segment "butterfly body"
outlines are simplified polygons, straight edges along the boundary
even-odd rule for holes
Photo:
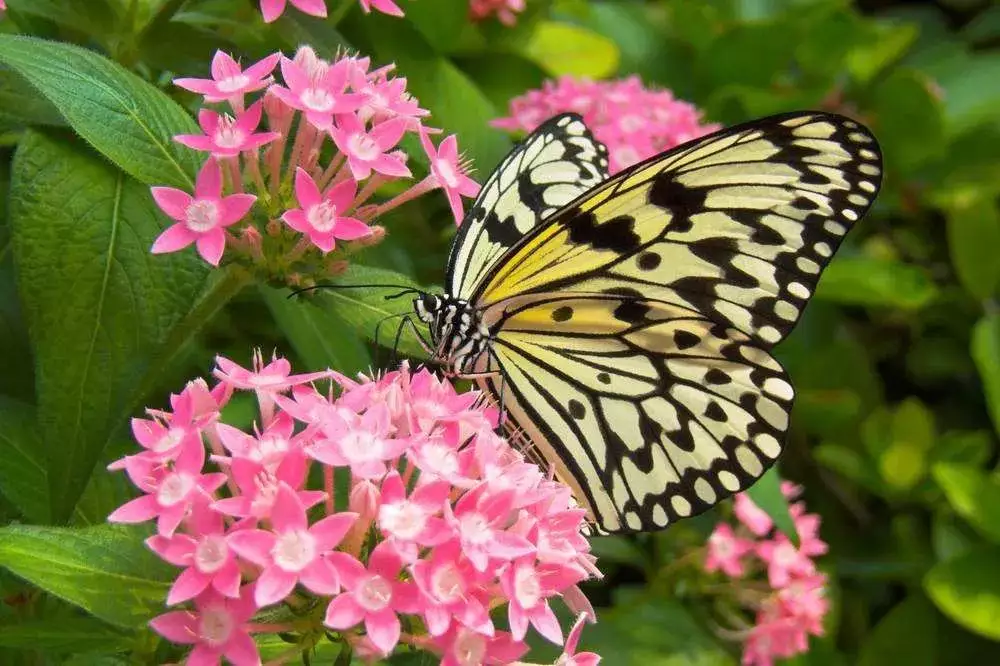
[[[505,408],[510,424],[588,509],[598,531],[609,533],[662,529],[748,487],[778,459],[787,428],[795,391],[770,349],[792,330],[840,241],[871,204],[881,183],[881,158],[876,139],[855,120],[820,112],[800,112],[767,118],[702,137],[610,176],[606,151],[574,113],[558,116],[541,125],[508,155],[488,180],[460,227],[449,258],[445,295],[416,298],[414,310],[430,331],[433,357],[457,374],[475,377],[484,391]]]

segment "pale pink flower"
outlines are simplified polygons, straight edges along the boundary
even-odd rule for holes
[[[150,621],[150,626],[158,633],[174,643],[195,646],[185,662],[192,666],[206,666],[219,663],[223,656],[236,666],[255,666],[261,663],[257,648],[249,633],[249,622],[256,610],[253,599],[253,584],[242,587],[238,599],[227,599],[211,589],[195,599],[195,610],[173,611],[157,617]]]
[[[382,13],[394,16],[401,17],[404,15],[403,10],[397,6],[393,0],[359,0],[361,7],[365,13],[370,13],[372,8]]]
[[[335,249],[337,240],[356,240],[370,235],[373,231],[365,223],[355,218],[341,215],[350,208],[357,191],[357,182],[349,178],[329,188],[325,197],[320,191],[313,180],[304,169],[299,168],[296,173],[295,184],[296,195],[300,208],[286,211],[281,218],[292,228],[307,235],[312,243],[325,254]]]
[[[772,587],[779,588],[786,586],[793,577],[804,576],[809,576],[815,573],[815,565],[809,557],[801,552],[784,534],[779,533],[772,539],[757,544],[756,550],[759,557],[767,563],[769,581]]]
[[[291,2],[292,6],[305,13],[312,16],[323,18],[327,17],[327,12],[325,0],[260,0],[260,7],[264,21],[268,23],[272,22],[279,18],[285,10],[287,2]]]
[[[534,558],[520,558],[512,563],[500,577],[501,588],[509,601],[508,612],[511,632],[515,640],[523,640],[527,632],[529,623],[544,637],[556,644],[563,644],[563,634],[558,621],[548,602],[549,598],[586,578],[585,574],[576,569],[559,565],[535,563]]]
[[[259,100],[243,112],[236,112],[236,117],[220,114],[210,109],[199,110],[198,121],[204,135],[178,135],[174,137],[175,141],[193,149],[209,153],[218,158],[235,157],[243,151],[254,150],[278,138],[279,134],[275,132],[256,132],[262,116],[263,103]]]
[[[447,633],[435,639],[434,644],[443,656],[439,666],[460,666],[505,665],[514,662],[528,651],[528,647],[525,643],[515,640],[508,632],[496,632],[491,635],[485,635],[455,623]]]
[[[466,167],[461,163],[457,148],[457,140],[455,135],[451,135],[446,138],[435,148],[425,128],[421,128],[420,133],[421,144],[430,161],[431,173],[436,185],[444,191],[452,211],[456,224],[460,224],[464,216],[461,197],[474,197],[479,193],[480,185],[466,175]]]
[[[217,50],[211,64],[212,79],[180,78],[173,80],[175,85],[204,96],[206,102],[212,103],[236,99],[240,101],[239,108],[242,108],[242,100],[244,95],[263,89],[270,85],[273,79],[270,75],[279,61],[280,54],[273,54],[243,70],[237,61],[221,50]]]
[[[333,466],[348,466],[357,479],[368,479],[382,477],[387,471],[387,462],[401,455],[408,446],[407,439],[392,438],[388,411],[382,405],[373,405],[361,416],[348,414],[331,416],[322,425],[323,436],[305,450],[308,455],[325,464]]]
[[[575,622],[566,639],[563,652],[555,663],[558,666],[596,666],[601,661],[601,657],[595,653],[591,652],[576,652],[582,631],[583,627],[588,618],[587,614],[580,614]]]
[[[234,554],[229,547],[222,516],[209,508],[207,502],[196,503],[188,522],[192,534],[175,533],[171,536],[155,535],[146,540],[146,545],[164,560],[176,566],[185,567],[172,586],[167,598],[167,605],[173,605],[186,601],[202,593],[209,587],[229,598],[239,598],[241,573]]]
[[[429,111],[421,108],[415,98],[405,91],[407,80],[403,78],[384,79],[380,76],[374,77],[360,67],[355,67],[351,75],[351,88],[365,96],[365,102],[358,110],[359,118],[363,121],[373,120],[377,122],[394,117],[405,117],[418,125],[419,118],[429,115]]]
[[[340,586],[337,570],[331,565],[328,555],[343,538],[357,517],[355,513],[340,513],[328,516],[309,527],[305,507],[293,489],[283,482],[279,487],[270,518],[273,531],[254,529],[241,530],[230,534],[229,544],[239,556],[261,567],[262,571],[256,582],[254,599],[259,607],[274,604],[289,595],[298,583],[314,593],[328,595],[337,592]]]
[[[411,173],[402,160],[396,155],[387,153],[399,142],[409,125],[409,120],[405,118],[394,118],[380,123],[369,130],[355,115],[346,114],[338,116],[336,125],[330,128],[330,135],[339,150],[345,154],[352,174],[356,180],[367,178],[374,172],[392,177],[409,177]]]
[[[705,570],[709,572],[720,571],[731,577],[741,577],[744,573],[744,557],[754,549],[754,544],[749,540],[738,537],[729,525],[720,522],[715,528],[708,540],[708,550],[705,562]]]
[[[459,542],[451,542],[434,549],[429,556],[421,559],[412,565],[412,571],[415,582],[428,601],[423,607],[422,611],[430,636],[442,636],[448,631],[453,618],[463,625],[481,634],[492,635],[494,628],[488,610],[489,600],[481,583],[490,579],[475,569],[463,554]]]
[[[387,544],[383,543],[375,547],[369,557],[368,568],[346,553],[335,553],[330,558],[336,567],[346,590],[331,601],[327,609],[324,623],[333,629],[344,630],[363,622],[369,639],[385,655],[389,654],[399,641],[401,626],[397,612],[412,613],[420,609],[420,601],[415,585],[397,579],[403,563]]]
[[[167,187],[152,187],[151,191],[154,199],[160,208],[171,218],[177,221],[161,233],[155,241],[150,252],[155,254],[178,251],[194,243],[200,255],[210,264],[218,265],[225,247],[226,240],[225,229],[244,218],[256,200],[254,195],[244,194],[222,195],[222,179],[220,167],[214,159],[209,159],[202,167],[197,177],[194,197],[181,190]]]
[[[229,469],[240,493],[234,496],[218,499],[213,505],[214,509],[226,515],[241,518],[267,519],[270,515],[280,486],[287,485],[293,489],[302,488],[308,469],[308,459],[301,455],[289,455],[284,457],[274,470],[267,469],[257,462],[242,458],[233,459],[229,465]],[[324,499],[326,493],[315,490],[297,490],[299,500],[307,510]]]
[[[491,557],[508,560],[532,554],[536,548],[526,538],[506,530],[515,499],[514,493],[507,491],[492,493],[485,483],[463,495],[452,510],[447,504],[445,515],[456,531],[464,553],[478,571],[486,571]]]
[[[525,9],[525,0],[469,0],[470,16],[476,21],[481,21],[493,16],[506,26],[512,26],[516,23],[517,15]]]
[[[195,501],[208,496],[225,482],[226,476],[220,473],[201,474],[205,459],[205,450],[199,441],[197,444],[185,447],[170,467],[152,460],[133,456],[126,460],[125,469],[132,482],[146,494],[128,502],[111,513],[108,518],[109,522],[136,523],[156,518],[158,533],[169,538],[184,518]]]
[[[270,93],[292,108],[302,111],[309,122],[317,128],[325,131],[330,129],[335,114],[349,114],[359,108],[365,101],[365,95],[345,92],[353,61],[342,59],[331,64],[324,61],[320,67],[319,60],[304,56],[301,62],[283,57],[281,61],[281,71],[286,86],[275,85],[270,88]]]
[[[440,515],[452,489],[448,482],[438,481],[421,484],[407,498],[406,489],[398,472],[393,469],[382,482],[378,515],[378,525],[382,533],[404,561],[410,563],[416,561],[420,548],[433,546],[442,543],[453,536],[453,532]]]
[[[768,534],[773,527],[773,522],[766,512],[757,505],[746,493],[741,493],[734,496],[734,513],[738,520],[756,536],[764,536]]]
[[[286,392],[293,386],[329,377],[329,372],[318,372],[295,375],[290,375],[291,365],[287,360],[273,355],[270,363],[264,364],[262,352],[258,349],[254,351],[252,362],[252,370],[248,370],[221,356],[216,357],[217,367],[212,374],[235,389],[254,390],[260,403],[260,407],[265,424],[270,421],[274,406],[274,395]]]

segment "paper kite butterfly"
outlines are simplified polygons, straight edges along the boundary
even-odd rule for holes
[[[422,294],[413,302],[418,317],[429,326],[431,353],[455,374],[475,377],[484,390],[507,410],[508,421],[586,506],[599,532],[614,533],[661,529],[748,487],[774,463],[781,451],[794,395],[788,376],[770,352],[793,328],[847,231],[867,212],[880,187],[882,168],[879,146],[868,129],[848,118],[821,112],[798,112],[770,117],[701,137],[609,177],[607,152],[575,114],[560,115],[544,123],[513,150],[490,177],[459,228],[448,262],[445,295]]]

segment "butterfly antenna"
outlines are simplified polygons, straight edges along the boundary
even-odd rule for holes
[[[363,289],[378,288],[397,289],[402,290],[398,293],[385,296],[386,300],[398,298],[407,294],[414,293],[422,295],[428,293],[421,289],[404,285],[394,284],[385,284],[374,283],[370,284],[350,284],[346,285],[336,284],[319,284],[295,290],[290,293],[288,298],[307,292],[323,289],[335,290],[340,289]]]

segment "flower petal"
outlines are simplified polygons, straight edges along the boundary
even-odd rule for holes
[[[352,595],[348,593],[343,593],[332,600],[328,606],[325,616],[324,624],[332,628],[341,630],[350,628],[358,624],[364,618],[364,612],[354,599]]]

